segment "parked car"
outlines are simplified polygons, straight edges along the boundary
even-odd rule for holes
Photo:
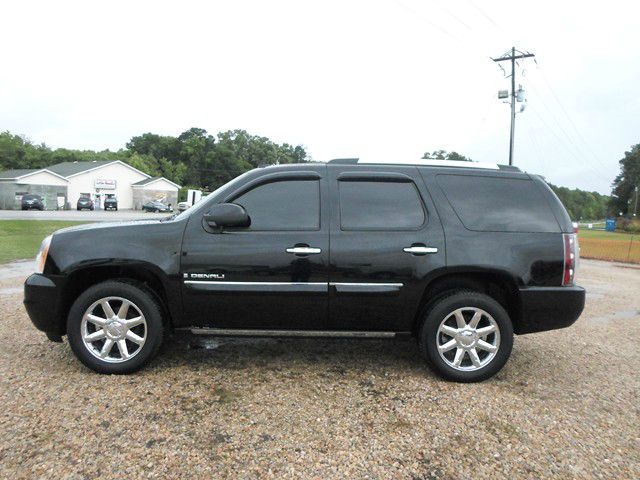
[[[189,202],[179,202],[177,205],[178,212],[183,212],[192,206],[191,205]]]
[[[85,209],[92,210],[93,212],[94,208],[94,203],[91,198],[84,196],[83,196],[78,199],[77,204],[77,210],[79,211]]]
[[[146,203],[142,206],[142,210],[146,212],[172,212],[172,208],[170,206],[166,205],[159,201],[151,201]]]
[[[436,371],[448,379],[466,382],[485,380],[500,370],[510,356],[514,335],[564,328],[574,323],[584,308],[585,290],[575,284],[578,255],[577,239],[567,212],[542,177],[521,172],[514,167],[478,163],[423,160],[410,164],[379,164],[342,160],[321,164],[283,165],[256,169],[239,176],[179,216],[154,221],[87,225],[60,230],[44,240],[37,257],[37,272],[26,279],[24,303],[33,324],[57,342],[66,334],[74,354],[88,367],[100,373],[131,373],[148,363],[172,332],[190,332],[198,335],[304,337],[413,338]]]
[[[21,203],[21,210],[27,210],[36,209],[41,211],[44,210],[44,204],[42,199],[39,195],[33,194],[26,194],[22,196]]]
[[[117,211],[118,209],[118,205],[117,198],[114,196],[110,196],[104,199],[104,210],[113,210]]]

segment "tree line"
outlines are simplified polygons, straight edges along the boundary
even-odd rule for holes
[[[13,134],[7,131],[0,133],[0,170],[35,168],[43,168],[53,164],[68,161],[121,160],[152,176],[162,176],[180,185],[212,190],[250,169],[266,165],[309,162],[306,150],[302,145],[279,144],[265,137],[250,134],[244,130],[231,130],[212,135],[200,128],[192,128],[175,137],[150,133],[132,137],[125,147],[116,151],[73,150],[64,148],[52,149],[45,144],[35,144],[25,137]],[[634,187],[640,182],[640,144],[633,147],[620,162],[621,172],[615,180],[612,197],[597,193],[550,185],[563,203],[574,220],[594,220],[604,218],[607,214],[628,213],[633,203]],[[459,153],[440,150],[424,153],[422,158],[467,161],[473,160]]]
[[[7,131],[0,133],[0,170],[42,168],[58,163],[70,161],[121,160],[152,176],[162,176],[180,185],[212,190],[250,169],[267,165],[306,162],[308,158],[305,148],[300,145],[294,146],[287,143],[278,144],[265,137],[250,134],[244,130],[234,130],[221,132],[214,136],[199,128],[192,128],[175,137],[148,133],[132,137],[125,148],[114,151],[73,150],[64,148],[52,149],[45,144],[35,144],[25,137],[12,134]]]
[[[613,214],[631,216],[640,214],[640,202],[638,198],[640,194],[640,143],[632,146],[630,150],[624,153],[624,157],[619,162],[620,168],[620,172],[613,181],[613,189],[610,202],[610,206]]]

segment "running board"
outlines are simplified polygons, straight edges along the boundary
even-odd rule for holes
[[[363,331],[324,331],[302,330],[268,330],[246,329],[230,329],[208,328],[181,328],[176,331],[189,331],[193,334],[198,335],[223,336],[244,337],[308,337],[341,338],[392,338],[409,335],[409,332],[385,332]]]

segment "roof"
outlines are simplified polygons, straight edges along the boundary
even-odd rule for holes
[[[120,160],[96,160],[92,161],[85,161],[63,162],[47,167],[50,171],[55,173],[63,177],[67,178],[113,164],[120,164],[146,177],[149,177],[149,175]]]
[[[151,178],[144,179],[135,183],[132,184],[132,186],[146,186],[157,181],[162,180],[166,181],[174,186],[180,190],[181,186],[163,177],[149,177]]]
[[[17,180],[38,173],[47,173],[53,175],[62,179],[67,180],[64,177],[46,168],[41,169],[19,169],[7,170],[0,173],[0,180]]]
[[[0,172],[0,179],[15,179],[31,174],[36,173],[42,169],[14,169],[12,170],[8,170]]]
[[[94,161],[87,161],[65,162],[59,163],[48,167],[49,170],[62,176],[67,177],[110,164],[116,162],[113,160],[96,160]]]

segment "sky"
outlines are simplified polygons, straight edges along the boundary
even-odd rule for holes
[[[418,159],[426,150],[453,150],[482,162],[508,163],[509,106],[497,98],[498,90],[509,88],[509,80],[493,60],[512,47],[535,53],[536,59],[519,62],[515,79],[526,92],[527,108],[517,115],[514,164],[528,172],[541,174],[554,184],[608,193],[625,151],[640,141],[640,30],[636,26],[640,7],[636,2],[473,0],[266,1],[254,0],[214,1],[121,1],[88,2],[15,0],[2,2],[0,93],[0,128],[50,146],[94,150],[122,148],[131,137],[146,132],[175,135],[195,126],[213,133],[240,128],[280,143],[302,144],[314,161],[348,157]]]

